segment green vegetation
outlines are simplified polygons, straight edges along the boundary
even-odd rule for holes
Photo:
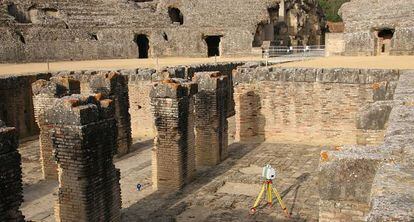
[[[318,0],[319,5],[321,6],[325,14],[326,18],[328,21],[337,22],[342,21],[341,17],[338,15],[338,11],[342,4],[346,2],[348,2],[351,0]]]

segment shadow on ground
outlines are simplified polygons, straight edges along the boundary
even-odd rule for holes
[[[205,171],[198,173],[196,179],[180,191],[173,193],[165,193],[155,192],[127,208],[122,210],[122,221],[175,221],[175,217],[183,212],[188,207],[186,203],[181,201],[189,195],[193,194],[205,185],[232,168],[237,161],[260,145],[260,143],[254,144],[233,143],[229,147],[229,158],[224,161],[220,164]],[[217,221],[226,221],[221,219],[217,216]],[[215,218],[211,218],[213,222]]]

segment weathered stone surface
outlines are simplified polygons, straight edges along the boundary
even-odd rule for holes
[[[56,221],[121,221],[120,210],[121,206],[120,191],[120,172],[115,167],[112,160],[117,148],[116,132],[115,107],[111,100],[100,100],[99,96],[93,97],[84,97],[80,95],[73,95],[68,97],[64,97],[55,101],[54,107],[46,110],[45,115],[46,123],[51,124],[51,135],[59,170],[59,187],[57,204],[55,208],[55,215]]]
[[[207,37],[211,36],[219,39],[219,45],[210,44],[210,49],[217,50],[222,56],[234,56],[252,53],[252,41],[256,47],[262,46],[263,41],[272,41],[276,44],[289,45],[321,44],[322,38],[322,30],[324,26],[324,18],[320,7],[312,0],[301,1],[297,0],[241,0],[235,8],[233,0],[190,0],[174,1],[164,0],[142,1],[77,1],[58,2],[50,0],[42,1],[14,0],[8,0],[0,2],[0,47],[0,62],[19,62],[55,60],[74,60],[120,58],[150,57],[171,56],[208,56],[209,49]],[[175,13],[171,15],[171,9],[175,9]],[[183,19],[179,22],[180,12]]]
[[[393,103],[392,101],[380,101],[382,102],[377,102],[365,106],[360,109],[357,116],[357,128],[359,129],[374,130],[384,130],[388,121],[389,116],[392,109]]]
[[[24,217],[19,209],[23,201],[22,169],[21,168],[21,156],[18,151],[18,133],[15,128],[5,126],[3,122],[0,119],[0,178],[0,221],[22,222],[24,221]]]
[[[401,73],[394,95],[392,103],[377,102],[371,105],[373,112],[361,113],[368,122],[360,122],[359,127],[379,129],[384,127],[385,117],[389,115],[384,141],[381,145],[374,147],[359,147],[340,149],[336,151],[323,151],[321,155],[319,184],[321,197],[320,208],[320,219],[337,220],[346,217],[358,216],[361,208],[365,209],[357,220],[362,221],[409,221],[413,220],[414,193],[412,187],[414,181],[413,172],[414,149],[413,145],[414,139],[414,110],[409,101],[414,101],[412,90],[414,83],[414,74],[411,70]],[[351,204],[344,210],[337,206],[343,205],[344,201]],[[351,178],[355,173],[350,174],[350,168],[355,170],[357,177]],[[349,177],[342,181],[336,181],[344,176]],[[371,115],[379,112],[383,114],[378,115]],[[384,105],[386,110],[380,111]],[[391,113],[387,114],[391,106]],[[346,192],[350,190],[356,192]],[[373,117],[377,116],[378,120]]]

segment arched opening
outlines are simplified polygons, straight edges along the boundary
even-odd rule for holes
[[[389,55],[389,54],[391,50],[391,41],[393,37],[394,33],[394,30],[392,29],[382,29],[377,32],[377,41],[375,53],[377,55]]]
[[[208,49],[208,57],[219,56],[220,56],[220,46],[221,36],[207,36],[205,39]]]
[[[168,13],[171,21],[174,25],[176,23],[182,25],[184,22],[184,17],[180,10],[177,8],[169,7],[168,9]]]
[[[147,58],[148,58],[149,53],[149,40],[146,34],[140,34],[135,37],[135,40],[134,40],[138,47],[138,58],[142,59]]]

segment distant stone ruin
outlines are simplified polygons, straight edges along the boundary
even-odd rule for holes
[[[240,0],[234,8],[234,0],[192,0],[176,1],[160,0],[138,1],[119,1],[81,0],[61,2],[51,1],[5,0],[0,3],[0,62],[19,62],[100,59],[141,58],[174,56],[179,57],[234,56],[252,54],[253,47],[261,47],[263,43],[269,41],[276,45],[318,45],[323,44],[324,17],[320,7],[312,0]]]
[[[362,2],[357,0],[353,0],[350,2],[343,4],[340,10],[340,14],[344,21],[345,27],[344,37],[345,47],[344,55],[351,55],[373,56],[380,55],[414,55],[414,48],[413,44],[414,38],[414,14],[412,10],[414,6],[414,2],[410,0],[396,0],[392,1],[386,0],[367,0]]]

